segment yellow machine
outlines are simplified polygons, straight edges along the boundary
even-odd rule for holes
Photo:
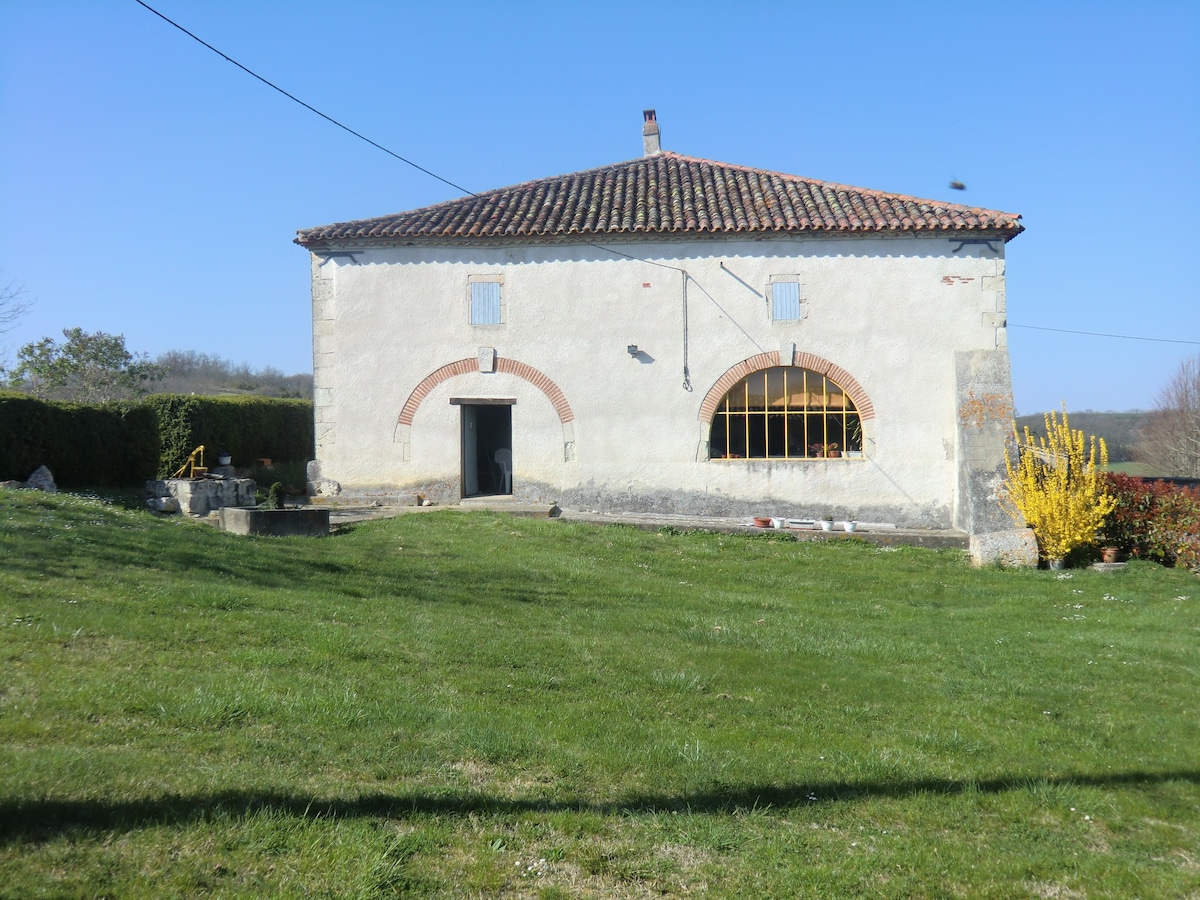
[[[176,478],[184,477],[185,470],[190,473],[185,477],[193,479],[203,477],[207,474],[208,470],[203,464],[203,453],[205,449],[204,445],[200,445],[192,451],[185,462],[171,477]],[[197,464],[197,458],[200,460]]]

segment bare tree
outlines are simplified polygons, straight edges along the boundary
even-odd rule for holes
[[[17,320],[26,313],[33,303],[24,297],[25,290],[14,281],[0,287],[0,335],[14,328]]]
[[[1158,474],[1181,477],[1200,478],[1200,355],[1183,362],[1160,392],[1155,410],[1146,417],[1137,447],[1136,458]]]

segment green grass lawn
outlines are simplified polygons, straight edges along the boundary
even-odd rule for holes
[[[1115,473],[1141,477],[1151,477],[1157,474],[1153,471],[1151,467],[1139,462],[1120,462],[1118,463],[1111,463],[1108,467],[1108,471]]]
[[[590,897],[1151,898],[1200,897],[1200,581],[1188,573],[1135,562],[1121,573],[971,570],[959,552],[879,548],[855,541],[800,543],[763,537],[660,533],[448,510],[359,524],[325,539],[246,538],[81,498],[0,491],[0,897]]]

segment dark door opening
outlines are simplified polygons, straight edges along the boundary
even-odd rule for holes
[[[512,406],[507,404],[473,404],[461,403],[462,436],[462,494],[466,497],[512,494]]]

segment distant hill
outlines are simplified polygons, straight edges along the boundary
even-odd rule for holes
[[[1072,428],[1105,440],[1110,463],[1126,463],[1134,460],[1134,450],[1137,440],[1137,431],[1147,413],[1143,411],[1113,412],[1068,412],[1069,421]],[[1016,421],[1019,432],[1028,426],[1034,435],[1045,436],[1044,413],[1018,416]]]
[[[286,375],[281,371],[269,366],[255,370],[244,364],[235,364],[221,358],[191,351],[168,351],[153,361],[163,370],[164,377],[153,385],[152,392],[207,395],[248,394],[273,397],[312,399],[313,376],[308,373]]]

